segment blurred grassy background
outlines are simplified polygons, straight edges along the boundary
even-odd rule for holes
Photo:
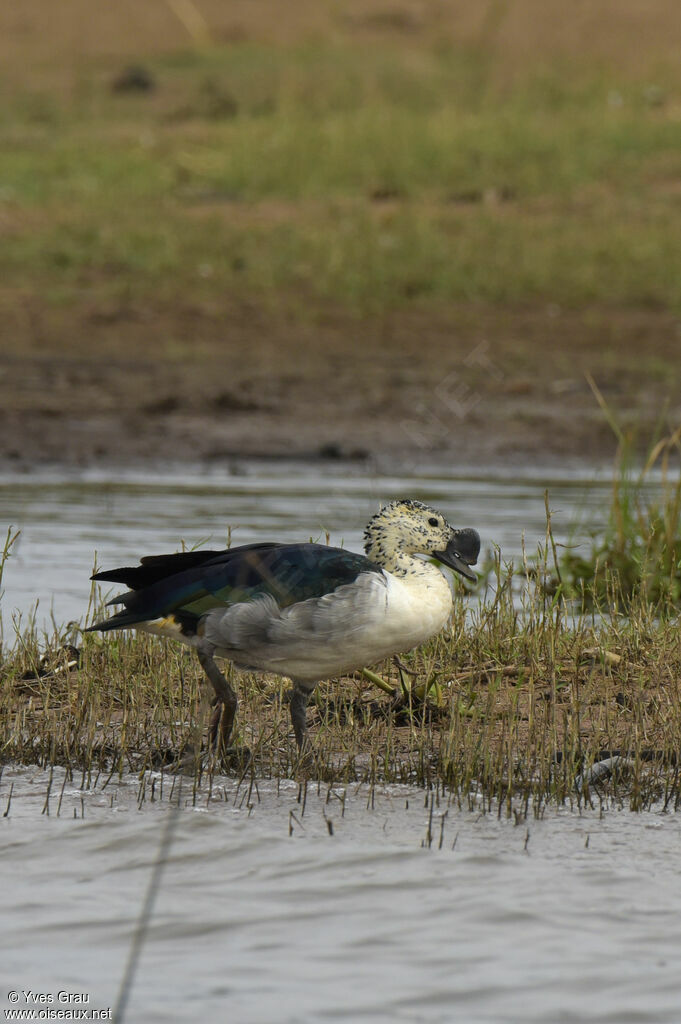
[[[24,0],[0,8],[0,305],[5,363],[0,368],[0,418],[7,417],[0,457],[56,456],[100,457],[110,451],[111,425],[118,422],[118,450],[135,444],[146,429],[149,452],[157,452],[175,412],[185,417],[169,441],[174,452],[312,450],[317,443],[401,448],[393,420],[418,414],[426,434],[438,381],[463,372],[477,402],[474,413],[451,420],[440,402],[433,444],[491,451],[610,451],[612,435],[590,415],[599,415],[582,371],[592,371],[604,393],[637,422],[654,423],[665,403],[679,411],[681,179],[681,19],[673,0],[575,0],[568,9],[556,0],[345,0],[296,0],[284,8],[273,0],[123,0],[94,7],[89,0]],[[229,430],[204,411],[206,386],[228,381]],[[479,342],[489,343],[496,372],[469,363]],[[93,441],[93,410],[111,415]],[[166,417],[152,437],[150,412]],[[315,410],[322,395],[327,401],[323,425]],[[65,434],[74,417],[90,426]]]
[[[81,288],[108,296],[174,295],[179,286],[200,295],[254,294],[302,313],[329,303],[362,314],[407,304],[559,302],[681,308],[681,282],[677,257],[681,223],[681,70],[676,55],[678,11],[672,3],[577,5],[525,2],[455,3],[293,3],[283,15],[278,4],[174,0],[107,6],[31,1],[1,13],[2,81],[0,168],[0,273],[5,286],[36,288],[51,302],[69,302]],[[136,83],[126,71],[133,63],[148,77]]]

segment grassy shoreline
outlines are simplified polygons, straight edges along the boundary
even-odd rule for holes
[[[522,617],[512,595],[512,576],[501,573],[495,601],[481,604],[471,615],[464,595],[457,596],[451,636],[441,636],[403,659],[415,677],[414,699],[396,713],[389,697],[358,675],[319,686],[309,717],[318,761],[312,775],[338,784],[407,782],[446,790],[464,807],[477,802],[511,813],[540,815],[550,805],[596,803],[608,796],[637,811],[654,805],[677,809],[681,801],[681,637],[675,623],[653,618],[650,607],[634,606],[626,619],[583,615],[570,624],[563,603],[538,592]],[[80,667],[67,668],[61,639],[55,635],[46,649],[26,632],[3,664],[0,697],[1,761],[63,766],[90,779],[149,769],[171,770],[176,758],[199,744],[209,709],[199,667],[190,651],[143,636],[84,637]],[[296,776],[295,754],[281,679],[246,673],[239,677],[238,737],[252,749],[252,764],[236,771],[247,778]],[[594,763],[614,755],[628,758],[623,774],[584,787],[578,777]],[[195,759],[194,778],[224,770],[218,762]],[[377,669],[400,692],[398,669],[388,663]],[[425,705],[415,695],[430,683],[430,693]]]

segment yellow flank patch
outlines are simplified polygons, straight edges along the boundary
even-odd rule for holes
[[[152,634],[186,642],[190,642],[187,637],[183,634],[181,625],[177,620],[173,614],[166,617],[148,621],[143,624],[139,624],[136,628],[146,632]]]
[[[160,628],[167,629],[174,634],[181,632],[181,626],[173,614],[157,621]]]

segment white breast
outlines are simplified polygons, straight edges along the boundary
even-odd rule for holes
[[[264,598],[211,612],[207,615],[205,637],[224,655],[240,666],[269,671],[310,683],[370,665],[390,655],[408,650],[442,629],[451,615],[452,599],[448,583],[436,567],[423,565],[424,571],[413,578],[399,578],[386,572],[361,574],[355,581],[321,598],[310,599],[280,610],[273,598]]]

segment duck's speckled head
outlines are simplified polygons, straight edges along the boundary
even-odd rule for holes
[[[430,555],[472,581],[478,578],[468,567],[476,563],[480,549],[480,537],[474,529],[454,529],[440,512],[417,500],[401,499],[384,506],[370,521],[364,533],[364,546],[367,556],[378,564],[388,567],[399,553]]]

